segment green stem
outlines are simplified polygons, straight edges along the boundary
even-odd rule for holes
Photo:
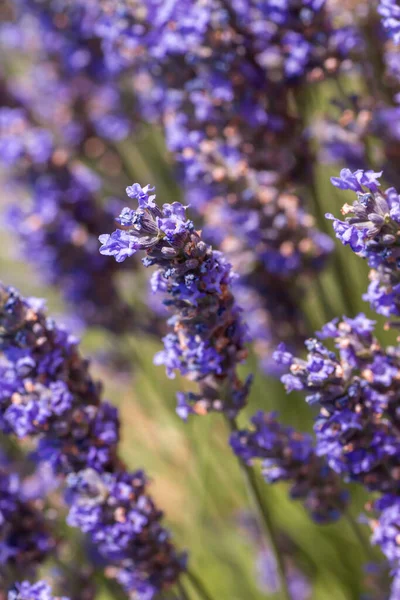
[[[190,600],[190,597],[186,590],[181,581],[178,581],[178,587],[180,595],[180,600]]]
[[[351,316],[355,315],[357,312],[357,308],[354,301],[353,294],[351,294],[351,286],[347,281],[347,274],[345,266],[344,267],[340,253],[335,249],[333,253],[333,267],[336,273],[336,282],[340,289],[342,298],[345,308],[345,312]],[[314,212],[320,224],[324,227],[325,231],[329,230],[326,226],[326,221],[322,205],[319,201],[319,195],[314,178],[315,174],[313,174],[310,181],[309,190]]]
[[[202,599],[203,600],[213,600],[212,596],[211,596],[205,588],[200,578],[197,577],[192,571],[188,570],[186,574],[193,587],[194,587],[197,593]]]
[[[286,577],[284,560],[279,548],[275,526],[260,494],[256,479],[255,474],[252,468],[238,458],[238,461],[246,482],[249,494],[253,502],[258,522],[261,529],[273,553],[276,562],[278,575],[280,586],[281,595],[284,600],[291,600]],[[230,429],[232,433],[238,431],[238,427],[235,419],[227,419]]]
[[[335,311],[326,293],[321,281],[319,273],[317,274],[315,279],[318,295],[321,301],[322,308],[323,312],[323,317],[325,322],[330,321],[337,316]]]
[[[345,511],[344,515],[350,528],[357,539],[359,543],[363,549],[367,559],[373,562],[377,561],[375,557],[369,540],[362,529],[359,524],[349,512]]]

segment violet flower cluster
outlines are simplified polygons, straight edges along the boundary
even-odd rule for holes
[[[396,45],[400,43],[400,7],[396,0],[380,0],[378,7],[378,12],[382,18],[382,24],[387,33]]]
[[[138,202],[138,209],[124,208],[117,220],[120,228],[112,233],[100,236],[101,254],[114,257],[117,263],[141,251],[147,255],[141,260],[146,267],[158,266],[151,279],[154,292],[162,292],[165,298],[164,303],[173,314],[168,322],[172,330],[163,338],[164,350],[155,355],[155,363],[165,365],[168,376],[173,377],[176,370],[184,376],[199,383],[199,393],[178,394],[178,414],[185,419],[191,413],[203,414],[212,410],[222,411],[233,418],[245,403],[251,379],[243,383],[238,377],[236,371],[237,365],[246,358],[246,330],[241,317],[241,311],[235,303],[231,289],[234,276],[230,265],[222,254],[205,243],[191,220],[187,219],[185,207],[178,202],[166,204],[160,209],[155,201],[154,188],[142,187],[136,183],[126,189],[128,196]]]
[[[252,428],[238,431],[232,434],[230,441],[233,450],[237,456],[247,463],[252,464],[254,460],[261,459],[263,477],[268,484],[283,481],[290,483],[290,498],[302,500],[306,508],[314,520],[319,524],[333,522],[340,517],[347,504],[348,494],[342,487],[338,476],[329,468],[324,459],[316,455],[312,436],[295,431],[293,428],[284,426],[278,422],[276,413],[264,413],[260,410],[251,418]]]
[[[369,489],[384,494],[370,507],[374,515],[370,521],[373,533],[372,542],[379,545],[389,562],[394,577],[390,599],[395,600],[398,596],[400,573],[400,547],[398,531],[400,471],[398,461],[400,442],[397,404],[400,358],[399,346],[383,349],[373,336],[374,323],[361,315],[353,320],[344,318],[343,324],[331,323],[323,328],[323,337],[335,337],[339,352],[340,360],[317,342],[312,342],[307,363],[294,359],[290,365],[291,375],[287,375],[286,384],[289,389],[305,389],[309,394],[308,398],[321,404],[320,417],[316,424],[318,444],[321,453],[326,455],[333,468],[362,483]],[[358,255],[367,260],[371,269],[369,290],[364,297],[378,313],[393,319],[399,316],[398,295],[400,281],[398,274],[398,245],[400,216],[400,199],[394,187],[383,192],[380,188],[381,173],[358,170],[354,172],[344,168],[338,178],[332,178],[332,183],[338,188],[356,192],[357,200],[351,205],[346,204],[341,211],[347,216],[343,222],[327,214],[333,220],[336,236]]]
[[[308,169],[308,155],[304,124],[293,114],[290,88],[336,71],[354,44],[354,35],[345,28],[334,29],[324,2],[319,0],[290,0],[284,3],[250,1],[231,4],[223,0],[172,2],[162,10],[160,2],[148,0],[136,3],[72,4],[27,2],[43,13],[48,22],[62,22],[67,38],[102,41],[103,60],[100,71],[130,73],[143,117],[161,123],[164,129],[168,148],[176,157],[188,202],[205,221],[205,237],[224,251],[242,278],[237,293],[250,298],[257,310],[247,313],[249,330],[264,365],[270,369],[272,348],[282,339],[295,346],[304,338],[306,326],[293,298],[305,289],[303,283],[306,278],[322,268],[332,248],[331,239],[316,230],[297,189]]]
[[[44,581],[39,581],[32,584],[28,581],[25,580],[20,583],[15,583],[14,587],[8,594],[8,600],[68,600],[68,598],[53,595],[50,585]]]
[[[400,500],[398,496],[386,495],[375,502],[373,507],[375,512],[380,518],[372,518],[370,523],[372,531],[372,543],[379,545],[381,549],[388,561],[394,576],[391,592],[390,600],[397,600],[400,587],[400,554],[399,531],[398,525],[400,514]]]
[[[399,292],[400,288],[400,271],[398,267],[400,257],[399,246],[400,220],[400,198],[395,188],[390,188],[384,192],[380,188],[379,179],[382,173],[358,170],[353,173],[347,169],[343,169],[338,177],[332,178],[332,183],[340,189],[355,191],[358,199],[351,205],[345,204],[341,211],[345,216],[345,220],[340,220],[328,214],[328,218],[333,220],[333,225],[336,236],[344,245],[348,245],[358,255],[367,260],[370,267],[370,282],[367,293],[363,296],[375,311],[389,318],[400,316]]]
[[[36,458],[51,463],[56,474],[67,476],[67,498],[70,504],[69,523],[89,534],[89,538],[95,543],[105,563],[126,591],[147,600],[175,582],[185,565],[185,557],[176,552],[161,521],[162,515],[146,492],[146,478],[141,471],[128,473],[117,456],[116,450],[119,439],[118,410],[101,400],[101,386],[93,380],[88,369],[88,362],[79,355],[77,340],[44,315],[41,302],[33,299],[25,300],[13,288],[0,287],[0,344],[2,352],[0,367],[1,394],[0,403],[0,428],[4,433],[24,437],[38,438]]]
[[[305,392],[308,404],[319,406],[319,414],[315,424],[315,430],[317,438],[316,451],[318,455],[325,456],[329,466],[347,480],[360,482],[370,491],[398,494],[400,490],[400,475],[398,467],[398,457],[400,449],[400,439],[398,432],[397,400],[399,389],[400,350],[395,347],[382,348],[373,334],[375,323],[361,314],[353,319],[343,317],[342,322],[336,319],[325,326],[317,336],[321,339],[334,339],[337,352],[332,352],[318,339],[311,339],[306,342],[308,354],[306,359],[297,358],[283,349],[276,353],[276,358],[282,365],[286,365],[290,372],[281,377],[287,391],[301,390]]]
[[[7,49],[17,50],[30,57],[32,64],[22,78],[15,74],[7,78],[7,84],[18,97],[20,102],[31,110],[39,120],[56,129],[66,144],[76,147],[89,141],[93,144],[98,137],[107,143],[121,140],[128,136],[132,128],[131,118],[124,111],[120,82],[105,65],[105,58],[100,43],[88,28],[88,17],[97,13],[94,2],[86,10],[84,3],[64,4],[60,2],[38,2],[34,0],[19,0],[15,7],[15,20],[2,25],[0,29],[0,43]]]
[[[34,575],[37,568],[55,547],[55,541],[44,518],[40,501],[27,499],[24,492],[23,483],[18,474],[12,469],[14,465],[2,459],[0,467],[0,585],[5,588],[10,582],[10,574],[22,576]]]
[[[48,130],[36,126],[31,122],[28,114],[23,109],[3,107],[0,111],[0,160],[12,174],[13,182],[12,192],[22,198],[26,187],[29,195],[30,206],[19,201],[10,211],[8,220],[13,229],[17,231],[23,243],[24,256],[38,264],[47,282],[60,288],[67,302],[78,308],[80,317],[91,325],[101,326],[118,333],[128,330],[134,326],[134,316],[131,309],[120,296],[116,280],[118,269],[111,264],[100,260],[96,251],[98,234],[113,222],[111,212],[98,203],[95,195],[99,186],[97,178],[82,165],[71,160],[66,150],[57,146]]]
[[[201,6],[198,2],[187,2],[182,20],[181,5],[175,2],[161,18],[157,11],[158,3],[147,2],[156,34],[149,51],[157,60],[147,68],[154,76],[151,84],[160,90],[156,97],[165,131],[167,146],[175,156],[188,202],[205,221],[204,236],[226,254],[240,276],[237,298],[249,297],[256,310],[245,313],[250,334],[266,368],[270,368],[271,348],[282,338],[295,346],[304,336],[305,327],[301,314],[293,300],[304,278],[322,268],[332,248],[331,240],[315,229],[312,217],[305,210],[297,189],[302,173],[307,171],[308,156],[301,123],[290,110],[289,86],[298,84],[312,71],[323,64],[334,44],[322,2],[287,2],[277,8],[276,3],[230,3],[214,1]],[[126,5],[124,15],[128,22],[135,16]],[[141,71],[137,77],[139,94],[144,83]],[[143,101],[149,104],[149,88],[144,86]],[[114,38],[117,47],[122,43],[116,34]],[[259,327],[260,317],[264,327]]]

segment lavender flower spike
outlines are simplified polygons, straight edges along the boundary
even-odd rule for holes
[[[278,422],[274,413],[264,413],[260,410],[252,418],[253,429],[239,431],[232,434],[230,442],[235,453],[246,462],[250,462],[254,459],[262,459],[262,469],[265,480],[269,483],[284,481],[291,482],[290,495],[293,499],[302,499],[307,509],[315,521],[319,523],[327,523],[338,519],[346,505],[348,494],[341,486],[338,477],[328,466],[322,458],[316,455],[312,437],[306,434],[302,434],[289,427],[285,427]]]
[[[275,357],[289,369],[289,373],[281,377],[287,391],[300,390],[305,391],[307,403],[319,405],[319,414],[315,424],[317,440],[316,451],[318,455],[325,456],[329,466],[347,480],[359,482],[369,490],[385,493],[398,494],[400,490],[399,463],[400,448],[398,402],[400,383],[398,376],[400,365],[400,351],[398,347],[382,348],[373,334],[375,323],[361,314],[353,319],[344,317],[341,323],[338,318],[327,324],[318,335],[322,338],[333,338],[338,351],[332,352],[319,340],[311,339],[306,342],[308,354],[306,359],[295,358],[289,352],[279,351]]]
[[[393,40],[396,45],[400,44],[400,7],[396,0],[380,0],[378,7],[378,12],[382,17],[382,24],[384,28],[389,36]]]
[[[202,240],[201,233],[195,230],[193,222],[186,217],[186,209],[181,203],[166,204],[160,209],[155,202],[154,188],[135,184],[127,189],[128,195],[140,204],[136,210],[125,207],[116,222],[122,227],[110,234],[100,236],[102,254],[115,257],[120,262],[142,250],[146,255],[142,262],[146,267],[157,265],[157,269],[152,277],[152,287],[155,292],[162,292],[165,297],[164,303],[173,313],[168,322],[172,330],[164,339],[164,349],[155,356],[155,364],[165,364],[168,377],[173,377],[176,370],[191,380],[199,382],[200,390],[198,394],[178,394],[178,414],[185,419],[191,411],[201,415],[212,410],[223,411],[231,418],[244,406],[251,379],[242,384],[236,373],[237,364],[246,357],[246,329],[242,322],[241,311],[235,304],[231,289],[234,278],[230,264],[225,259],[222,253],[215,251]]]
[[[372,538],[372,543],[379,545],[382,551],[386,557],[391,567],[391,571],[394,576],[389,600],[398,600],[400,591],[400,545],[399,530],[400,508],[400,500],[398,496],[387,495],[380,498],[375,502],[374,508],[378,513],[378,519],[370,519],[370,525],[373,533]]]
[[[0,466],[0,586],[4,587],[9,579],[11,573],[25,576],[30,575],[35,575],[36,570],[39,565],[55,547],[56,543],[52,537],[44,519],[42,508],[39,502],[27,500],[24,496],[21,482],[17,473],[11,472],[11,468],[16,465],[8,464],[4,460]]]
[[[330,214],[325,215],[333,221],[333,225],[336,236],[344,245],[349,245],[356,254],[367,260],[371,268],[370,277],[371,282],[367,292],[363,297],[375,311],[387,317],[400,317],[400,311],[400,196],[394,188],[390,188],[384,192],[380,190],[379,178],[382,173],[375,173],[371,171],[357,171],[353,173],[347,169],[342,169],[339,178],[332,178],[332,182],[336,187],[355,191],[358,199],[351,205],[345,204],[342,209],[342,213],[347,216],[344,221],[337,219]]]
[[[162,522],[162,514],[147,493],[147,477],[140,471],[128,474],[117,454],[119,438],[119,418],[117,409],[102,400],[100,385],[92,379],[87,361],[80,356],[77,340],[44,315],[40,301],[23,299],[16,290],[0,285],[0,407],[0,430],[7,434],[38,439],[36,455],[42,461],[51,463],[55,472],[67,480],[67,501],[70,506],[68,522],[85,533],[96,547],[111,575],[137,600],[150,600],[175,583],[186,565],[186,555],[176,551]]]
[[[49,584],[44,581],[39,581],[36,583],[32,584],[27,581],[24,581],[20,583],[16,583],[14,589],[8,593],[8,600],[69,600],[66,598],[53,595]]]

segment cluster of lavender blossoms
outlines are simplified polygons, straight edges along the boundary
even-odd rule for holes
[[[66,148],[58,147],[52,134],[46,129],[37,126],[31,121],[27,112],[20,108],[2,107],[0,111],[0,161],[8,170],[10,192],[23,200],[9,209],[8,222],[18,233],[22,242],[24,256],[40,265],[42,275],[47,283],[57,286],[62,292],[67,302],[74,307],[79,307],[80,318],[89,324],[104,327],[116,333],[120,333],[135,326],[133,311],[121,297],[116,282],[118,269],[100,260],[96,251],[98,234],[113,222],[112,212],[99,204],[96,198],[100,183],[97,177],[80,163],[72,160]],[[23,201],[26,191],[29,197],[28,203]]]
[[[138,209],[124,208],[117,220],[119,228],[111,234],[100,235],[102,255],[113,256],[118,263],[141,251],[147,255],[141,260],[146,267],[158,266],[151,279],[153,291],[162,293],[165,298],[164,303],[173,314],[168,322],[171,330],[163,339],[165,349],[156,355],[155,363],[165,365],[168,376],[173,378],[175,370],[200,384],[198,393],[179,393],[177,412],[184,419],[191,413],[203,414],[212,410],[221,411],[233,418],[244,405],[249,389],[250,377],[244,383],[237,377],[236,366],[246,358],[246,328],[242,322],[241,311],[235,303],[231,290],[234,277],[231,266],[221,252],[213,250],[202,238],[191,220],[187,219],[185,207],[180,203],[164,204],[161,210],[155,202],[154,188],[142,187],[136,183],[126,189],[128,196],[138,202]]]
[[[100,326],[118,334],[136,327],[137,323],[132,308],[122,299],[117,282],[119,268],[98,259],[97,237],[112,221],[112,211],[98,200],[103,191],[100,178],[82,164],[82,159],[97,167],[102,174],[122,176],[122,163],[113,146],[130,134],[135,116],[131,109],[128,117],[124,112],[120,82],[107,73],[100,43],[84,34],[85,25],[78,10],[72,11],[69,18],[63,19],[61,3],[44,3],[32,1],[14,3],[14,22],[5,22],[0,25],[0,43],[8,76],[1,82],[2,102],[0,121],[0,160],[6,167],[6,175],[13,200],[8,223],[20,238],[24,258],[33,264],[49,284],[61,289],[67,302],[73,309],[78,307],[81,320],[89,326]],[[18,60],[14,63],[16,54],[29,59],[29,65],[21,78]]]
[[[13,589],[8,593],[7,600],[68,600],[68,598],[53,595],[50,585],[44,581],[39,581],[32,584],[28,581],[23,581],[20,583],[16,583]]]
[[[288,392],[297,390],[305,392],[307,403],[319,405],[319,413],[315,423],[316,443],[316,454],[325,458],[329,466],[345,480],[359,482],[372,492],[378,492],[382,495],[370,508],[378,518],[371,518],[372,542],[379,545],[389,561],[395,576],[390,600],[396,600],[400,575],[400,544],[398,532],[398,521],[400,513],[400,473],[399,464],[400,444],[398,407],[400,360],[400,347],[383,348],[373,334],[375,323],[361,314],[353,319],[344,317],[341,322],[337,319],[325,325],[318,335],[320,339],[333,338],[337,351],[333,352],[317,339],[311,339],[306,342],[308,354],[306,359],[297,358],[283,349],[276,353],[276,358],[291,371],[281,378]]]
[[[383,494],[368,507],[374,514],[370,521],[373,533],[372,542],[379,545],[391,565],[394,577],[390,599],[398,599],[400,574],[400,547],[398,529],[400,502],[400,474],[398,457],[400,452],[398,409],[400,351],[398,346],[383,348],[373,335],[374,322],[360,315],[354,319],[344,318],[340,324],[337,320],[324,326],[320,338],[334,337],[339,353],[339,357],[314,339],[308,342],[309,355],[306,362],[288,355],[286,362],[292,372],[283,378],[287,389],[306,390],[308,402],[321,404],[320,414],[315,427],[317,435],[317,451],[326,456],[331,467],[351,480],[359,481],[370,490]],[[336,236],[359,256],[367,260],[371,268],[369,292],[363,296],[375,311],[397,322],[399,314],[398,294],[399,290],[398,252],[400,215],[400,198],[394,187],[382,192],[379,181],[382,172],[343,169],[338,177],[331,178],[332,184],[341,189],[356,192],[357,200],[351,205],[345,204],[341,212],[347,217],[343,222],[328,214],[328,219],[333,219]]]
[[[400,480],[398,462],[400,443],[398,428],[397,400],[399,389],[400,350],[395,347],[382,348],[373,334],[375,323],[361,314],[353,319],[343,317],[342,321],[336,319],[325,325],[318,335],[319,339],[311,339],[306,342],[308,354],[306,359],[297,358],[283,349],[276,353],[276,359],[290,371],[281,378],[288,392],[300,389],[305,392],[308,404],[319,406],[319,413],[315,425],[317,454],[325,457],[330,467],[346,480],[360,482],[370,491],[398,494],[400,490]],[[337,352],[330,351],[320,340],[334,339]]]
[[[10,573],[21,576],[34,575],[38,566],[49,554],[55,548],[55,541],[43,516],[41,500],[27,499],[24,492],[23,483],[18,474],[13,469],[14,465],[2,459],[0,467],[0,585],[5,589],[10,583]]]
[[[332,178],[332,184],[341,189],[356,192],[357,199],[352,205],[346,204],[341,208],[346,220],[340,220],[328,213],[327,218],[333,219],[333,225],[336,236],[344,245],[349,245],[353,252],[365,259],[371,268],[370,275],[370,282],[367,293],[363,297],[376,312],[390,318],[396,318],[400,316],[400,302],[399,298],[400,284],[400,254],[399,247],[400,225],[400,198],[395,188],[390,188],[383,192],[380,188],[379,179],[383,173],[359,170],[354,173],[347,169],[343,169],[338,177]]]
[[[300,86],[316,69],[321,74],[330,57],[336,67],[340,61],[341,52],[322,2],[290,1],[279,6],[272,2],[230,3],[214,0],[203,4],[195,1],[185,3],[185,20],[180,3],[172,3],[169,10],[159,16],[156,2],[146,2],[150,22],[155,24],[150,30],[149,56],[146,71],[152,78],[146,87],[142,68],[135,79],[138,92],[148,106],[152,88],[156,90],[155,100],[168,147],[175,157],[188,204],[205,220],[204,237],[225,253],[240,277],[234,289],[240,304],[251,307],[244,317],[265,371],[275,370],[271,362],[272,349],[282,338],[295,348],[305,336],[306,328],[301,312],[294,299],[308,277],[323,267],[332,249],[331,240],[315,228],[313,219],[304,205],[301,193],[310,156],[302,121],[291,110],[291,88]],[[126,28],[125,37],[113,36],[114,48],[122,53],[133,41]],[[133,23],[137,14],[125,3],[123,13],[125,23]],[[143,47],[147,41],[135,39]]]
[[[378,12],[382,18],[382,24],[388,35],[392,39],[395,44],[400,44],[400,7],[396,0],[380,0],[378,7]]]
[[[36,455],[39,460],[51,463],[55,474],[66,477],[66,497],[70,507],[68,522],[86,532],[96,547],[109,571],[129,593],[138,598],[148,600],[174,583],[185,566],[185,556],[177,553],[161,523],[162,513],[147,494],[147,480],[143,472],[127,472],[117,455],[119,436],[118,410],[101,399],[101,386],[93,380],[88,369],[88,362],[80,356],[76,339],[45,315],[41,301],[33,299],[24,299],[14,289],[0,285],[0,348],[2,352],[0,367],[0,430],[6,434],[37,439]]]
[[[293,0],[283,3],[250,1],[229,3],[221,0],[170,2],[164,11],[158,1],[91,3],[23,1],[24,9],[35,13],[51,29],[50,46],[59,35],[64,41],[56,46],[63,63],[77,65],[94,77],[99,73],[104,77],[129,76],[138,102],[137,110],[144,119],[162,126],[169,151],[173,153],[187,200],[204,222],[204,237],[226,254],[240,276],[235,289],[240,303],[249,302],[253,310],[246,312],[246,321],[262,365],[267,371],[275,368],[271,361],[272,350],[281,339],[296,347],[305,338],[307,328],[295,298],[306,289],[305,282],[324,266],[332,248],[331,240],[317,230],[304,202],[312,159],[304,123],[293,109],[293,90],[336,73],[355,44],[354,34],[348,26],[336,27],[323,0]],[[82,47],[90,54],[82,60]],[[100,56],[93,58],[93,48]]]
[[[262,459],[262,471],[264,479],[268,483],[283,481],[290,482],[290,498],[295,499],[301,499],[313,519],[318,523],[326,523],[334,521],[340,517],[344,510],[348,499],[348,494],[342,487],[338,476],[329,468],[324,460],[316,454],[313,439],[311,435],[299,433],[290,427],[286,427],[280,424],[275,413],[264,413],[260,411],[251,418],[252,429],[241,430],[232,434],[230,441],[233,451],[244,461],[249,464],[258,459]]]

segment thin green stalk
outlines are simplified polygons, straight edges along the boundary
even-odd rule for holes
[[[336,275],[336,282],[340,289],[343,302],[345,306],[345,312],[350,314],[351,317],[357,313],[357,308],[354,301],[354,298],[350,291],[351,290],[351,286],[347,284],[347,275],[345,266],[343,265],[340,253],[335,249],[332,262]],[[315,181],[313,176],[310,182],[309,189],[310,195],[313,205],[314,212],[320,224],[326,223],[324,212],[322,205],[319,201],[319,195]],[[326,225],[323,229],[327,230]],[[335,194],[334,189],[333,192]]]
[[[291,598],[288,587],[284,561],[278,545],[277,534],[273,522],[260,494],[256,479],[255,474],[252,468],[238,458],[238,461],[246,482],[249,494],[253,502],[259,526],[272,550],[276,563],[280,587],[281,595],[284,600],[291,600]],[[238,431],[237,422],[233,419],[227,419],[231,432]]]
[[[192,585],[195,589],[199,597],[203,600],[213,600],[212,596],[211,596],[205,588],[200,578],[196,577],[198,576],[191,571],[189,569],[186,573],[189,580]]]
[[[319,274],[318,273],[315,279],[318,295],[321,301],[322,308],[323,312],[323,317],[325,322],[330,321],[336,317],[336,313],[322,284]]]
[[[359,524],[349,512],[345,511],[344,515],[350,528],[357,539],[360,545],[362,546],[367,559],[373,562],[377,561],[375,557],[369,540],[362,529]]]
[[[177,585],[179,590],[180,596],[180,600],[190,600],[190,597],[187,591],[180,580]]]

